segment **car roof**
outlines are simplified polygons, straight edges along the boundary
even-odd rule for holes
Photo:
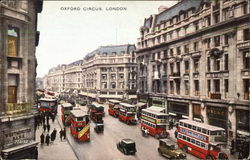
[[[171,146],[169,145],[174,145],[176,144],[172,141],[168,139],[160,139],[160,141],[164,142],[168,145]]]
[[[122,139],[123,142],[127,144],[135,143],[136,142],[131,139],[127,138],[126,139]]]

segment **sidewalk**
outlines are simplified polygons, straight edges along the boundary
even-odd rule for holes
[[[60,138],[59,131],[61,130],[61,126],[59,125],[58,116],[58,114],[56,118],[54,122],[54,124],[51,119],[49,120],[50,128],[50,133],[49,133],[50,135],[55,127],[57,131],[57,133],[56,138],[54,142],[49,144],[49,146],[46,144],[41,145],[39,142],[38,146],[38,159],[41,160],[59,160],[57,159],[64,160],[77,160],[77,158],[71,147],[68,142],[67,139],[61,141]],[[36,134],[36,140],[40,142],[40,135],[41,135],[43,131],[43,127],[41,126],[40,125],[37,129]],[[43,134],[46,136],[48,132],[47,131]]]

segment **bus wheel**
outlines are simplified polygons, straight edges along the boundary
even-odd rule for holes
[[[208,160],[213,160],[213,158],[209,155],[205,158]]]
[[[161,138],[160,137],[159,134],[156,134],[155,137],[157,139]]]
[[[182,148],[185,153],[188,153],[188,149],[187,146],[184,145]]]

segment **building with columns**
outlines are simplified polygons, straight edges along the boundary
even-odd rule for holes
[[[159,13],[146,18],[143,25],[140,29],[141,36],[138,40],[136,54],[138,66],[138,100],[142,102],[147,102],[150,107],[152,105],[166,108],[166,112],[170,114],[174,119],[179,119],[186,118],[221,127],[225,129],[229,140],[241,135],[250,136],[249,132],[250,90],[250,33],[249,29],[250,23],[249,4],[249,0],[199,0],[182,0],[173,6],[165,9]]]
[[[35,90],[36,81],[35,83],[37,61],[35,55],[36,47],[39,41],[39,33],[37,30],[37,14],[42,11],[43,1],[41,0],[21,0],[23,1],[15,0],[0,0],[0,40],[0,98],[0,152],[1,154],[0,159],[37,159],[37,146],[38,142],[35,141],[35,113],[30,109],[34,102]]]
[[[110,98],[121,99],[127,100],[136,99],[137,79],[136,81],[137,69],[137,65],[135,59],[135,45],[126,44],[128,45],[120,45],[102,46],[90,53],[85,56],[83,65],[82,66],[83,85],[82,87],[83,93],[82,91],[81,95],[88,96],[99,101],[103,101]]]

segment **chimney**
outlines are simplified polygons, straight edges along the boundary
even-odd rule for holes
[[[160,13],[168,9],[168,7],[166,6],[160,6],[158,9],[158,13]]]

